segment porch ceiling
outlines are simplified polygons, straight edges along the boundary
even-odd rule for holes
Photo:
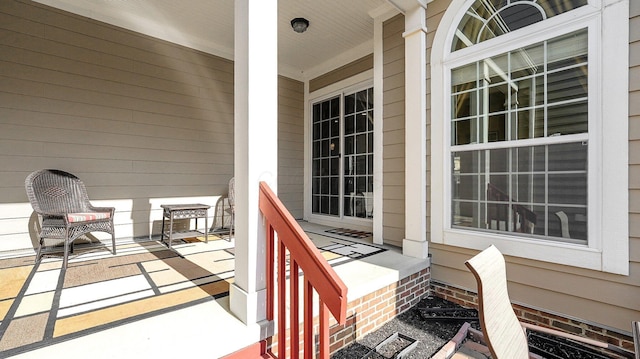
[[[313,77],[335,67],[373,52],[373,19],[369,13],[383,11],[393,11],[394,7],[385,0],[324,0],[320,1],[306,0],[278,0],[278,35],[280,74],[301,80]],[[107,23],[227,58],[233,59],[234,37],[234,0],[190,0],[185,2],[172,0],[146,0],[124,1],[102,0],[35,0],[35,1]],[[302,34],[296,33],[291,29],[290,20],[296,17],[303,17],[311,21],[308,30]]]

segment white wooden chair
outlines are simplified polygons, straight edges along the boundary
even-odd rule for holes
[[[632,324],[632,332],[634,341],[635,357],[636,359],[640,359],[640,321],[633,321]]]
[[[485,341],[494,359],[526,359],[530,358],[526,330],[532,330],[566,338],[595,347],[605,349],[626,357],[633,358],[633,354],[621,348],[602,342],[527,323],[521,323],[514,312],[507,290],[506,267],[504,257],[498,249],[492,245],[469,260],[465,264],[473,274],[477,282],[478,290],[479,317]]]

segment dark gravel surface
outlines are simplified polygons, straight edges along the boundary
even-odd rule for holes
[[[440,319],[439,316],[444,314],[436,314],[437,319],[425,319],[423,308],[453,308],[462,310],[457,314],[446,313],[447,316],[459,316],[468,314],[460,306],[437,297],[425,297],[417,305],[393,319],[374,332],[367,335],[356,342],[342,349],[330,357],[334,359],[359,359],[366,355],[380,343],[396,332],[417,340],[417,345],[405,358],[428,358],[435,353],[456,334],[465,320],[458,320]],[[370,358],[391,358],[392,356],[374,355]],[[473,325],[478,328],[477,322]]]
[[[331,359],[391,359],[400,350],[410,344],[402,338],[397,340],[390,340],[389,345],[376,352],[375,347],[382,342],[396,333],[417,340],[416,347],[402,358],[428,359],[434,354],[456,334],[465,321],[470,323],[473,328],[480,330],[476,311],[463,308],[456,304],[437,297],[426,297],[411,309],[393,319],[372,333],[332,355]],[[547,358],[568,359],[603,359],[612,357],[572,341],[542,334],[533,334],[528,335],[530,351]],[[453,308],[455,311],[441,310],[437,308]],[[457,318],[452,320],[443,316]]]

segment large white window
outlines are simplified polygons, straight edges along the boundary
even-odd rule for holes
[[[588,38],[586,29],[579,30],[451,69],[451,148],[453,180],[451,198],[453,227],[512,233],[523,236],[583,243],[587,241],[588,155]]]
[[[602,1],[576,0],[469,0],[454,2],[443,19],[433,44],[432,80],[432,242],[482,249],[491,243],[499,245],[507,254],[618,273],[628,273],[628,251],[627,160],[626,147],[618,144],[627,141],[627,41],[610,31],[609,25],[625,34],[628,27],[628,11]],[[613,180],[603,172],[604,168],[614,168],[622,180]],[[608,47],[623,52],[612,56],[603,56]]]

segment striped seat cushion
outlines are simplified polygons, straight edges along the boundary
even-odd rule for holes
[[[67,214],[68,222],[80,222],[96,220],[106,219],[110,218],[110,212],[89,212],[87,213],[71,213]]]

